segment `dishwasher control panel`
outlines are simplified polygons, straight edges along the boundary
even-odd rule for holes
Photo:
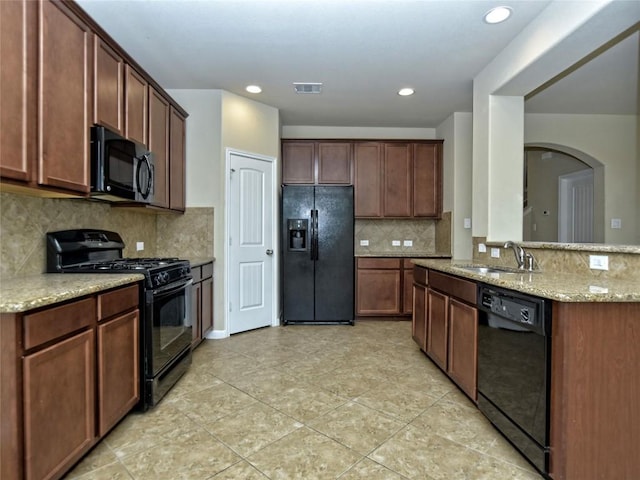
[[[506,291],[494,289],[494,288],[483,286],[479,288],[479,306],[484,310],[493,313],[498,316],[512,321],[521,324],[529,325],[533,327],[540,327],[543,321],[544,304],[542,299],[531,297],[519,296]]]

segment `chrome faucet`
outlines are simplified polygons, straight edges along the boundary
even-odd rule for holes
[[[504,248],[512,248],[516,259],[517,263],[519,269],[524,269],[525,265],[525,252],[523,248],[512,241],[508,241],[504,244]]]

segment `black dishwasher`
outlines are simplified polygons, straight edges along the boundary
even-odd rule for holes
[[[478,293],[478,306],[480,310],[478,336],[478,407],[499,431],[543,474],[548,474],[549,460],[549,417],[551,313],[551,301],[480,283]]]

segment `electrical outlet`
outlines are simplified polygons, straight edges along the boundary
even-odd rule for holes
[[[498,248],[491,248],[491,257],[494,258],[500,258],[500,249]]]
[[[360,246],[369,246],[369,240],[360,240]]]
[[[392,240],[392,246],[401,246],[401,241],[399,240]]]
[[[464,228],[466,229],[470,229],[471,227],[471,218],[464,218]]]
[[[622,228],[621,223],[621,219],[619,218],[612,218],[611,221],[611,228],[614,229],[620,229]]]
[[[413,244],[412,240],[404,240],[403,242],[403,246],[408,247],[412,247],[413,245]]]
[[[608,256],[604,255],[589,255],[589,263],[591,269],[600,270],[609,270],[608,263]]]
[[[478,252],[481,253],[486,253],[486,245],[484,243],[480,243],[478,246]]]
[[[144,249],[144,242],[142,242],[138,241],[137,243],[136,241],[136,251],[143,251]]]

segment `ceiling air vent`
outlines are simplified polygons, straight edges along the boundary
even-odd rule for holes
[[[320,94],[322,91],[322,83],[295,82],[293,83],[296,93],[301,94]]]

